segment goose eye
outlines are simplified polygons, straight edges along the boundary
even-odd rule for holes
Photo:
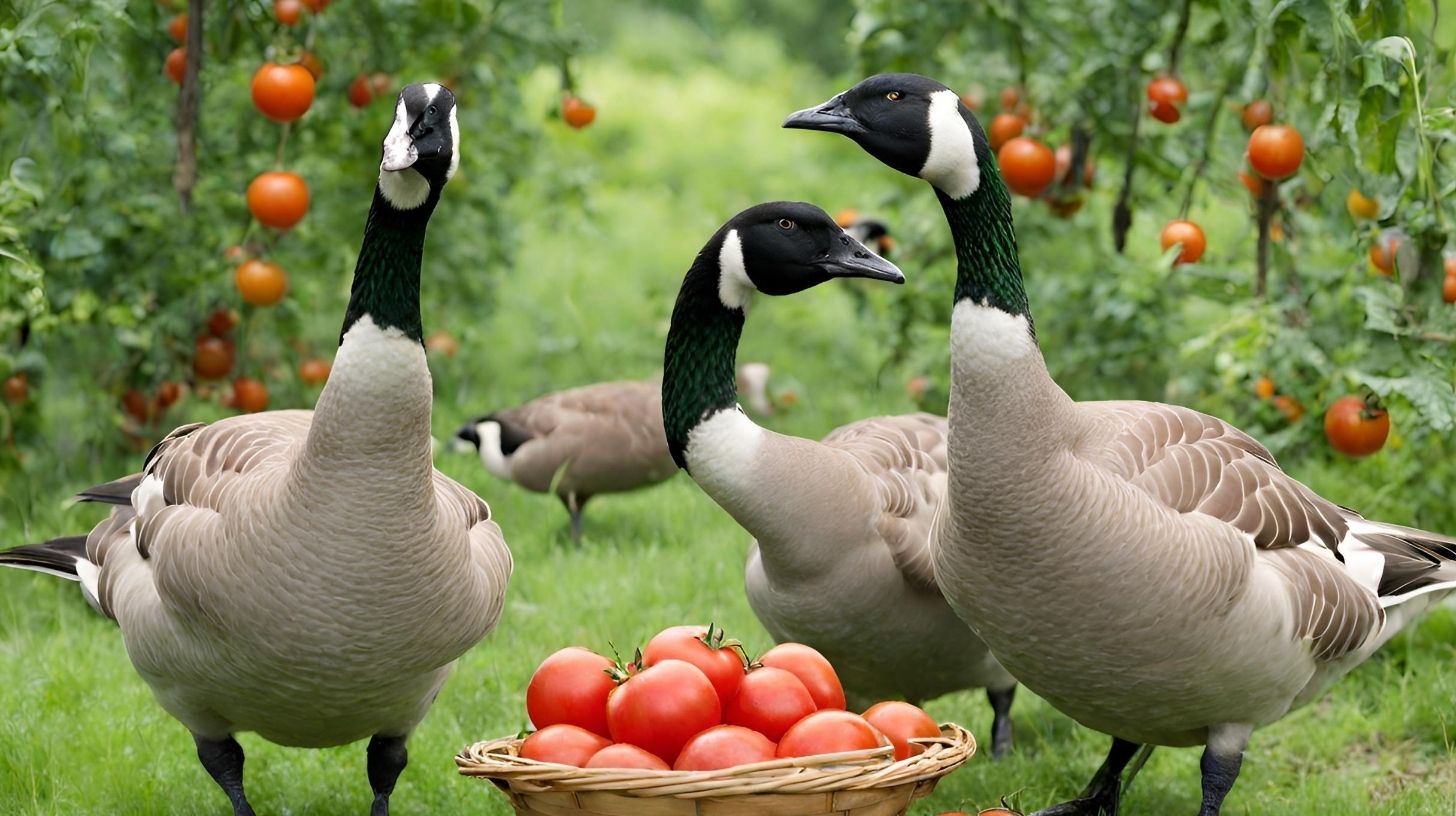
[[[886,94],[886,98],[891,101],[898,101],[901,97],[901,92],[897,91],[891,91]]]
[[[427,110],[427,114],[433,115],[437,113],[437,109],[435,105],[430,105]]]
[[[785,218],[779,220],[777,223],[778,227],[784,230],[792,230],[795,226],[795,222]]]

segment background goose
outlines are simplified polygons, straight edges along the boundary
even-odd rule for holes
[[[582,510],[588,499],[597,494],[629,491],[661,482],[676,472],[662,427],[660,389],[655,381],[621,381],[594,384],[547,394],[515,407],[499,410],[464,423],[455,437],[473,445],[489,473],[536,492],[555,492],[570,513],[572,538],[579,541],[582,529]]]
[[[684,278],[668,334],[662,389],[665,426],[673,457],[718,504],[757,539],[746,568],[747,593],[753,610],[775,639],[804,642],[827,654],[851,695],[864,700],[899,695],[916,701],[968,686],[986,686],[995,711],[994,742],[998,754],[1010,745],[1009,707],[1015,683],[944,601],[931,570],[930,528],[946,486],[946,420],[926,414],[872,418],[841,427],[819,442],[778,434],[759,427],[738,408],[734,379],[734,359],[751,293],[790,295],[835,278],[858,277],[904,282],[898,270],[844,233],[824,212],[809,204],[777,202],[748,209],[725,224],[702,249]]]
[[[232,734],[250,730],[278,744],[305,747],[340,745],[369,737],[368,772],[375,816],[387,813],[390,793],[406,762],[405,740],[424,716],[455,660],[492,630],[498,620],[512,559],[484,501],[431,468],[431,382],[421,342],[420,269],[427,222],[458,162],[457,120],[452,93],[438,84],[410,85],[400,93],[387,137],[334,367],[314,411],[277,411],[178,427],[151,451],[141,473],[81,494],[117,506],[89,535],[0,553],[0,564],[49,571],[80,581],[87,597],[119,625],[129,657],[162,706],[192,732],[202,764],[231,799],[235,814],[252,814],[242,786],[243,752]]]
[[[1176,746],[1203,744],[1201,814],[1217,814],[1236,777],[1250,732],[1303,704],[1367,657],[1410,621],[1456,586],[1456,539],[1363,518],[1318,496],[1282,472],[1264,446],[1222,420],[1177,406],[1146,402],[1074,402],[1051,380],[1036,340],[1019,266],[1008,192],[978,121],[945,86],[917,75],[873,76],[822,105],[791,115],[785,126],[843,133],[891,167],[933,184],[953,233],[958,262],[952,322],[952,371],[949,499],[934,553],[936,573],[950,601],[1019,680],[1078,721],[1115,737],[1109,757],[1081,797],[1042,814],[1110,814],[1117,810],[1120,774],[1140,743]]]

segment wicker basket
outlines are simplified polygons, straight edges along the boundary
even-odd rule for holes
[[[942,724],[942,737],[913,740],[927,745],[923,753],[897,762],[889,762],[890,748],[766,762],[715,771],[695,772],[585,769],[517,757],[521,739],[507,738],[470,745],[455,758],[461,775],[487,777],[507,795],[516,813],[525,816],[903,816],[911,801],[929,795],[940,778],[968,760],[977,748],[973,736],[958,724]]]

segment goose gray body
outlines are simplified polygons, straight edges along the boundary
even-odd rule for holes
[[[1009,195],[979,123],[944,85],[913,74],[873,76],[822,105],[792,115],[785,125],[843,133],[890,166],[933,184],[955,238],[958,270],[951,327],[951,367],[948,506],[933,549],[935,571],[949,601],[1017,678],[1077,721],[1115,737],[1108,759],[1080,798],[1042,811],[1047,816],[1117,812],[1120,775],[1139,744],[1179,746],[1203,744],[1201,815],[1218,814],[1239,770],[1250,733],[1312,699],[1456,586],[1456,538],[1367,520],[1320,497],[1282,471],[1264,446],[1224,421],[1186,408],[1151,402],[1075,402],[1051,379],[1037,343],[1018,262]]]
[[[997,750],[1009,746],[1009,721],[1004,714],[1015,682],[944,601],[931,568],[930,535],[947,486],[946,420],[927,414],[877,417],[846,425],[818,442],[776,433],[754,424],[737,405],[732,365],[750,291],[787,295],[829,279],[829,275],[799,273],[798,258],[824,258],[814,241],[802,248],[772,241],[775,217],[789,232],[818,224],[829,244],[852,258],[857,252],[891,268],[843,233],[816,208],[792,218],[775,214],[792,204],[761,205],[734,218],[705,247],[684,280],[669,332],[663,382],[666,425],[674,454],[703,489],[756,539],[744,575],[751,607],[776,640],[806,643],[824,653],[836,668],[850,696],[860,703],[894,696],[919,701],[956,689],[983,686],[999,693]]]

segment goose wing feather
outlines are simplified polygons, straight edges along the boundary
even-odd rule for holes
[[[523,405],[497,413],[497,418],[526,430],[534,437],[517,449],[510,460],[512,476],[530,489],[547,491],[561,469],[570,464],[572,477],[587,491],[668,478],[676,469],[669,452],[662,423],[660,389],[647,382],[627,381],[595,384],[546,395]]]

